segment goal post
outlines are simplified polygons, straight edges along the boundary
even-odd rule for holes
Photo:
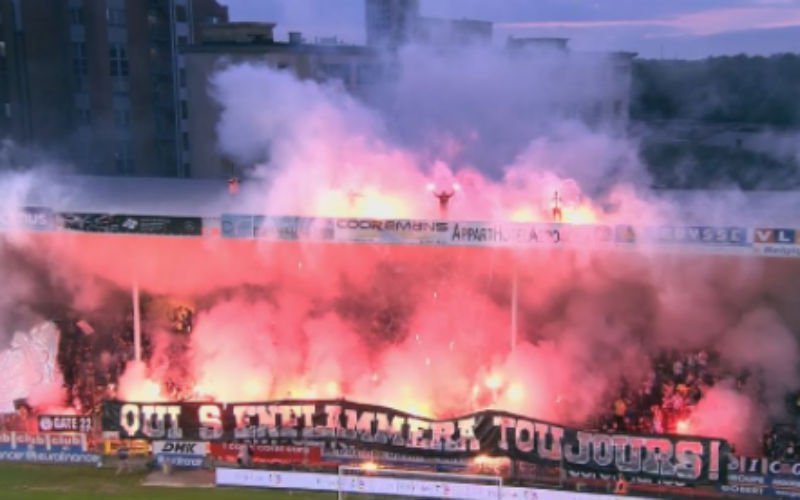
[[[502,499],[503,480],[500,476],[448,473],[442,473],[386,468],[382,468],[370,463],[359,466],[339,466],[338,471],[338,500],[362,500],[388,498],[416,499],[443,498],[458,500],[498,500]]]

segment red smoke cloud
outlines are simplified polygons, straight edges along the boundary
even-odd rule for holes
[[[180,358],[158,355],[159,345],[169,343],[175,334],[144,329],[156,343],[156,353],[148,365],[131,364],[120,384],[121,397],[133,400],[169,399],[164,383],[178,371],[197,396],[232,402],[278,398],[341,397],[393,406],[425,415],[447,416],[490,406],[563,422],[582,424],[593,415],[607,411],[622,380],[638,383],[648,375],[651,353],[674,348],[716,348],[730,366],[761,371],[770,390],[759,395],[753,389],[729,398],[712,391],[689,422],[691,432],[710,432],[706,422],[713,422],[714,435],[751,442],[768,414],[754,402],[767,394],[773,414],[781,414],[781,396],[797,382],[790,369],[798,359],[796,339],[788,333],[779,306],[765,307],[764,300],[786,284],[770,280],[761,272],[781,268],[790,276],[798,273],[796,262],[689,256],[655,256],[539,250],[527,251],[240,242],[138,237],[70,236],[35,236],[37,251],[52,255],[45,266],[70,282],[100,278],[124,288],[136,279],[147,294],[187,297],[197,305],[196,325]],[[520,337],[515,351],[510,346],[510,292],[513,272],[519,273]],[[742,288],[724,289],[713,283],[739,273]],[[722,419],[711,416],[721,411],[736,413],[738,418]]]

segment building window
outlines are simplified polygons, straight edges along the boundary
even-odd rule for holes
[[[188,45],[188,37],[186,36],[179,36],[177,40],[177,42],[178,46],[182,47]]]
[[[181,68],[179,71],[179,81],[180,87],[186,87],[186,72],[185,68]]]
[[[107,8],[107,21],[109,25],[116,26],[126,26],[126,13],[124,9],[114,8]]]
[[[11,111],[11,107],[10,103],[6,102],[3,106],[5,116],[9,118],[10,118],[12,114]]]
[[[80,26],[84,24],[83,8],[78,6],[74,6],[69,8],[69,13],[70,21],[71,25]]]
[[[358,66],[357,71],[357,78],[359,84],[374,84],[379,82],[382,77],[381,67],[377,65],[362,65]]]
[[[347,83],[349,74],[349,67],[345,64],[322,64],[320,67],[322,77],[334,80],[340,80]]]
[[[111,76],[124,77],[128,77],[128,60],[125,46],[121,44],[111,44],[109,51],[110,53],[110,72]]]
[[[186,23],[188,18],[187,14],[187,10],[185,6],[179,5],[178,4],[175,8],[176,22],[181,23]]]
[[[133,173],[133,158],[131,154],[131,149],[130,144],[126,142],[118,143],[114,156],[115,162],[115,167],[118,173],[123,174]]]
[[[112,78],[112,92],[114,97],[127,97],[130,92],[130,81],[126,78]]]
[[[91,121],[91,113],[89,109],[85,108],[78,108],[76,111],[76,115],[78,124],[82,126],[86,126],[90,125]]]
[[[181,105],[181,116],[183,120],[188,119],[188,108],[187,101],[183,100],[182,99],[180,103]]]
[[[0,41],[0,57],[6,57],[6,45],[4,41]]]
[[[183,149],[186,151],[190,150],[189,149],[189,137],[187,132],[183,132],[182,135]]]
[[[74,42],[71,44],[72,48],[72,54],[73,74],[77,77],[82,77],[88,75],[88,61],[86,49],[86,44],[83,42]]]
[[[75,75],[75,83],[74,90],[80,93],[84,93],[88,92],[89,88],[88,81],[88,77],[83,75]]]
[[[118,130],[128,130],[130,127],[130,110],[115,110],[114,112],[115,124]]]

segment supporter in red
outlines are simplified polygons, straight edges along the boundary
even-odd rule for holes
[[[625,417],[627,410],[627,406],[625,402],[621,397],[615,401],[614,406],[614,422],[617,429],[621,430],[625,430]]]

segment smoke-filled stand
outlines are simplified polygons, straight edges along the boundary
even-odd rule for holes
[[[40,207],[25,209],[3,239],[4,262],[16,262],[13,278],[21,281],[53,271],[19,299],[17,324],[42,317],[29,331],[20,330],[1,356],[5,372],[2,446],[10,460],[95,463],[143,457],[153,466],[202,469],[213,464],[332,471],[343,465],[375,462],[384,467],[499,475],[512,484],[617,488],[620,477],[644,493],[680,485],[704,491],[732,491],[758,479],[776,491],[793,481],[797,432],[792,420],[796,385],[781,377],[798,356],[788,298],[797,287],[798,260],[769,257],[788,231],[776,228],[584,225],[561,222],[503,223],[441,220],[277,217],[226,215],[215,217],[168,217],[55,212]],[[774,348],[752,348],[766,331],[773,336]]]

